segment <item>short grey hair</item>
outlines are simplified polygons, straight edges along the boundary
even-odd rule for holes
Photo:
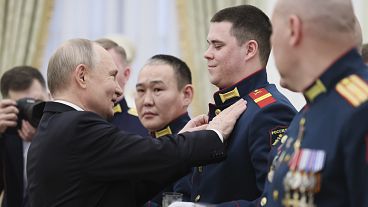
[[[83,64],[92,69],[96,66],[98,60],[98,55],[94,48],[93,49],[95,43],[89,40],[85,39],[73,39],[69,40],[56,50],[56,51],[50,59],[48,66],[47,75],[48,85],[51,95],[63,88],[69,84],[69,76],[78,65]]]
[[[95,42],[99,44],[101,46],[106,50],[111,50],[111,49],[115,51],[120,57],[122,61],[122,63],[124,67],[128,64],[127,55],[125,49],[119,45],[115,42],[109,39],[105,38],[101,38],[94,41]]]

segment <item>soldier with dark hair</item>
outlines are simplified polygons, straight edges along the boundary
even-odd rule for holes
[[[220,89],[214,95],[214,104],[209,104],[209,115],[211,120],[219,113],[238,100],[243,99],[247,100],[247,109],[238,120],[230,139],[227,143],[228,155],[227,159],[222,163],[209,165],[196,168],[193,174],[192,183],[191,201],[204,203],[219,204],[231,206],[253,206],[261,196],[268,168],[268,155],[274,143],[278,142],[296,113],[295,109],[286,97],[279,92],[275,85],[271,84],[267,81],[266,65],[271,51],[270,38],[272,31],[270,20],[260,9],[250,5],[239,6],[226,8],[217,12],[211,20],[209,31],[207,38],[208,48],[204,55],[207,62],[209,75],[211,83]]]
[[[193,98],[193,90],[191,73],[187,64],[178,58],[170,55],[159,54],[150,58],[141,70],[138,76],[138,80],[136,86],[136,94],[135,101],[139,117],[142,123],[149,131],[153,138],[158,138],[170,134],[177,134],[185,125],[190,119],[188,112],[188,108]],[[176,191],[183,192],[182,186],[181,182],[189,182],[189,177],[185,177],[179,182],[166,186],[163,191],[168,192]],[[157,194],[146,206],[160,206],[162,202],[162,193]],[[185,194],[186,198],[189,198],[190,194]]]
[[[192,84],[191,73],[187,65],[182,61],[174,56],[166,55],[156,55],[149,59],[148,61],[141,70],[138,76],[138,80],[136,86],[136,93],[135,100],[139,117],[143,125],[148,129],[152,136],[157,138],[166,134],[177,133],[190,119],[187,111],[188,107],[192,100],[193,96],[193,88]],[[176,129],[167,128],[171,121],[182,117],[184,123]]]

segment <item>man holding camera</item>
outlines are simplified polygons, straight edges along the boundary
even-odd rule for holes
[[[22,113],[27,111],[32,108],[36,100],[45,100],[49,99],[44,78],[38,70],[32,67],[26,66],[19,66],[6,71],[1,78],[1,94],[4,99],[0,101],[0,161],[2,169],[0,170],[3,175],[0,180],[0,188],[0,192],[4,190],[3,202],[2,207],[24,207],[28,206],[26,188],[27,184],[26,171],[26,158],[29,145],[36,131],[35,125],[30,119],[29,115]]]

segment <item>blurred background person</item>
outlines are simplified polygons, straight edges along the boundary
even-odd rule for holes
[[[104,48],[110,53],[118,69],[117,80],[123,92],[121,96],[118,97],[117,102],[114,108],[114,116],[112,120],[112,123],[117,126],[122,130],[133,133],[142,135],[143,136],[148,136],[148,132],[139,120],[136,109],[129,107],[125,98],[124,95],[125,86],[129,79],[131,74],[131,68],[127,60],[126,52],[123,47],[120,46],[116,43],[109,39],[103,38],[95,41]]]
[[[191,72],[185,62],[173,56],[160,54],[150,58],[138,74],[138,80],[136,86],[136,92],[135,101],[139,117],[142,123],[149,131],[152,137],[157,138],[171,134],[177,134],[185,125],[190,119],[188,112],[188,108],[193,98],[193,90]],[[179,192],[183,192],[181,182],[189,182],[189,176],[183,178],[175,184],[168,186],[160,193],[153,198],[146,206],[161,206],[162,200],[162,192],[171,192],[175,191]],[[190,195],[186,193],[186,198],[188,199]]]
[[[4,175],[0,178],[4,185],[3,207],[22,207],[29,206],[27,196],[27,187],[26,166],[27,154],[29,146],[36,131],[36,126],[32,126],[29,119],[25,114],[31,107],[30,102],[25,102],[21,105],[18,101],[24,98],[31,98],[35,100],[42,100],[44,101],[49,99],[45,81],[42,75],[38,69],[28,66],[18,66],[6,71],[1,78],[0,82],[1,86],[1,93],[4,99],[0,100],[0,154],[2,166],[0,170]]]

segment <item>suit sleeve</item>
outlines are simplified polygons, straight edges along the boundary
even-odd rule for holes
[[[344,172],[347,183],[348,194],[350,202],[350,206],[357,206],[368,207],[368,197],[366,196],[368,191],[368,129],[367,125],[368,119],[368,104],[365,105],[355,113],[351,120],[347,122],[343,128],[342,137],[342,142],[341,146],[343,150],[344,164]]]
[[[288,106],[283,104],[276,103],[263,108],[256,114],[254,119],[250,127],[249,134],[248,133],[249,141],[249,150],[251,158],[251,161],[255,171],[257,188],[258,188],[260,192],[263,192],[265,183],[266,176],[269,170],[269,154],[271,150],[273,144],[277,135],[281,136],[288,126],[293,118],[295,114],[295,110]],[[245,200],[241,200],[231,201],[219,204],[218,206],[223,207],[250,207],[257,206],[261,197],[260,197],[255,200],[251,201]]]
[[[154,181],[155,183],[172,182],[184,175],[188,172],[191,166],[206,164],[219,161],[225,158],[224,146],[215,132],[208,130],[181,134],[176,136],[168,136],[157,139],[149,139],[121,131],[107,122],[102,122],[92,115],[87,117],[79,123],[80,138],[76,145],[76,151],[81,154],[86,176],[96,179],[107,180],[113,180],[120,179],[133,181],[138,180]]]

